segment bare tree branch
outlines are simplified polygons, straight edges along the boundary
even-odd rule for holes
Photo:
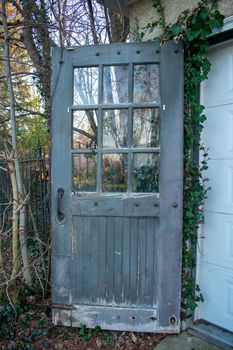
[[[88,9],[89,13],[89,16],[91,28],[92,35],[94,43],[94,44],[98,44],[99,43],[96,31],[95,24],[94,15],[93,13],[92,2],[91,0],[87,0]]]
[[[2,17],[4,36],[4,51],[5,67],[7,79],[8,92],[10,101],[10,107],[11,127],[12,141],[14,160],[15,171],[17,184],[17,189],[19,196],[20,200],[24,201],[24,194],[21,175],[19,162],[17,140],[15,114],[15,100],[13,87],[11,73],[11,68],[9,46],[9,35],[7,27],[6,12],[6,0],[2,0]],[[20,233],[20,243],[23,261],[24,267],[24,276],[26,283],[30,284],[32,279],[31,277],[27,252],[27,248],[25,244],[25,237],[24,233]],[[20,212],[20,224],[21,230],[24,229],[25,223],[25,211],[24,206]]]

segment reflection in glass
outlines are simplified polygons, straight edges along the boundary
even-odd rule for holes
[[[159,102],[159,65],[157,64],[146,64],[144,65],[134,65],[134,94],[133,92],[134,103],[149,102]]]
[[[92,192],[96,191],[96,177],[97,159],[96,154],[92,154],[88,153],[90,154],[77,154],[73,156],[73,191],[76,192],[83,191]]]
[[[138,153],[133,155],[133,175],[132,188],[133,192],[159,192],[158,186],[159,182],[159,155],[152,153]]]
[[[128,102],[128,66],[126,65],[121,65],[117,66],[105,66],[103,70],[103,102],[111,104],[112,103],[124,103]]]
[[[102,181],[103,185],[102,185],[104,193],[105,192],[126,192],[127,190],[127,154],[104,154],[103,156],[102,167]]]
[[[159,109],[157,108],[155,109],[134,109],[133,114],[133,147],[159,147]]]
[[[124,109],[120,110],[107,110],[103,111],[103,147],[126,147],[127,145],[128,117],[128,111]]]
[[[80,67],[74,69],[74,104],[82,104],[86,105],[93,104],[97,104],[98,102],[98,67]]]
[[[75,111],[73,115],[73,148],[96,148],[97,146],[97,111],[95,110],[88,110],[84,111]]]

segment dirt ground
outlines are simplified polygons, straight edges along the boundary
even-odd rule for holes
[[[98,327],[94,330],[88,330],[83,324],[80,329],[61,327],[52,325],[50,312],[29,311],[29,312],[20,314],[17,320],[11,322],[11,325],[5,324],[0,324],[1,329],[5,330],[5,334],[2,330],[0,341],[0,349],[13,350],[40,350],[44,349],[53,350],[81,350],[85,349],[90,350],[108,349],[125,350],[132,350],[136,349],[141,350],[145,350],[154,349],[155,345],[159,343],[166,335],[160,334],[149,334],[126,332],[117,332],[103,331]]]

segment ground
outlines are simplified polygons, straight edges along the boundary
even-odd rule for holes
[[[129,350],[147,350],[152,349],[166,336],[162,334],[149,334],[126,332],[117,332],[103,331],[98,327],[94,330],[89,330],[83,325],[80,329],[61,327],[52,325],[51,320],[51,315],[49,306],[45,307],[36,306],[33,302],[33,308],[24,312],[19,309],[19,314],[17,318],[13,318],[10,322],[6,322],[6,318],[0,317],[0,349],[11,350],[40,350],[44,349],[53,350],[81,350],[85,349],[90,350],[104,349]],[[1,308],[0,313],[7,315],[7,309]],[[29,304],[31,302],[29,298]]]

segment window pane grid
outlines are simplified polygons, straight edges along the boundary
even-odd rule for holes
[[[140,109],[135,108],[133,111],[133,135],[132,146],[135,147],[144,148],[159,147],[159,125],[160,121],[159,114],[159,108],[149,108],[151,109],[146,108]]]
[[[76,149],[95,149],[97,146],[97,134],[99,119],[98,115],[97,110],[78,110],[80,111],[75,111],[73,114],[73,134],[72,147]]]
[[[132,178],[132,192],[141,193],[159,193],[159,154],[151,153],[143,154],[145,153],[136,153],[133,155]]]
[[[129,65],[105,65],[103,68],[103,102],[106,103],[114,104],[119,103],[124,103],[128,102],[128,73]]]
[[[128,75],[128,90],[129,102],[132,103],[133,103],[133,77],[134,73],[133,71],[134,67],[132,63],[129,64]]]
[[[128,176],[127,180],[128,192],[132,192],[132,173],[133,157],[133,153],[129,151],[128,156]]]
[[[128,110],[128,142],[129,148],[131,148],[133,135],[133,109],[131,106]]]
[[[128,119],[129,121],[129,110],[125,109],[116,109],[112,110],[102,110],[102,121],[103,125],[101,131],[102,129],[103,139],[102,148],[125,148],[129,146],[128,136],[129,130]]]
[[[99,77],[98,92],[98,105],[102,104],[103,98],[103,65],[99,65],[98,70],[99,68]]]
[[[127,192],[128,187],[127,184],[127,174],[128,170],[127,166],[128,160],[128,155],[124,154],[116,153],[118,154],[111,153],[113,154],[103,154],[102,157],[102,192]]]
[[[89,76],[86,82],[82,77],[82,85],[90,83],[95,87],[95,100],[88,97],[88,103],[86,104],[87,99],[82,99],[81,86],[76,87],[76,95],[80,94],[71,107],[72,111],[96,111],[97,117],[97,141],[93,149],[88,146],[81,148],[73,142],[72,156],[73,162],[81,166],[80,170],[73,168],[73,179],[74,189],[83,192],[123,193],[158,192],[158,167],[160,150],[158,136],[153,134],[152,127],[158,127],[150,117],[143,116],[151,110],[159,114],[160,103],[159,96],[159,87],[158,64],[131,64],[110,66],[101,64],[90,69],[86,67],[76,71],[76,82],[78,73],[82,75],[86,69]],[[106,141],[106,135],[110,134],[111,123],[107,126],[109,116],[114,119],[116,138],[118,133],[119,142]],[[135,129],[140,127],[146,129],[139,133],[142,137],[135,141]],[[123,110],[127,111],[127,121],[124,115]],[[111,89],[113,89],[112,98],[109,99]],[[119,114],[110,114],[111,109]],[[126,89],[122,87],[123,82],[127,84]],[[125,127],[127,123],[127,130],[119,130]],[[82,183],[77,185],[78,177]],[[145,181],[149,182],[149,185],[145,185]],[[97,174],[94,179],[94,170]],[[142,126],[142,120],[146,120]],[[93,104],[92,100],[98,102]],[[140,70],[144,71],[144,76]],[[106,81],[106,71],[108,76]],[[106,96],[108,90],[108,98]]]
[[[155,102],[160,103],[159,84],[159,64],[134,64],[133,93],[133,102],[138,103],[151,102]]]
[[[102,192],[102,155],[99,151],[97,154],[97,180],[96,178],[97,186],[97,192]]]
[[[98,104],[98,93],[99,89],[98,85],[99,81],[98,72],[98,66],[94,66],[92,67],[84,67],[74,68],[74,75],[73,98],[74,104],[81,105],[89,105]]]

